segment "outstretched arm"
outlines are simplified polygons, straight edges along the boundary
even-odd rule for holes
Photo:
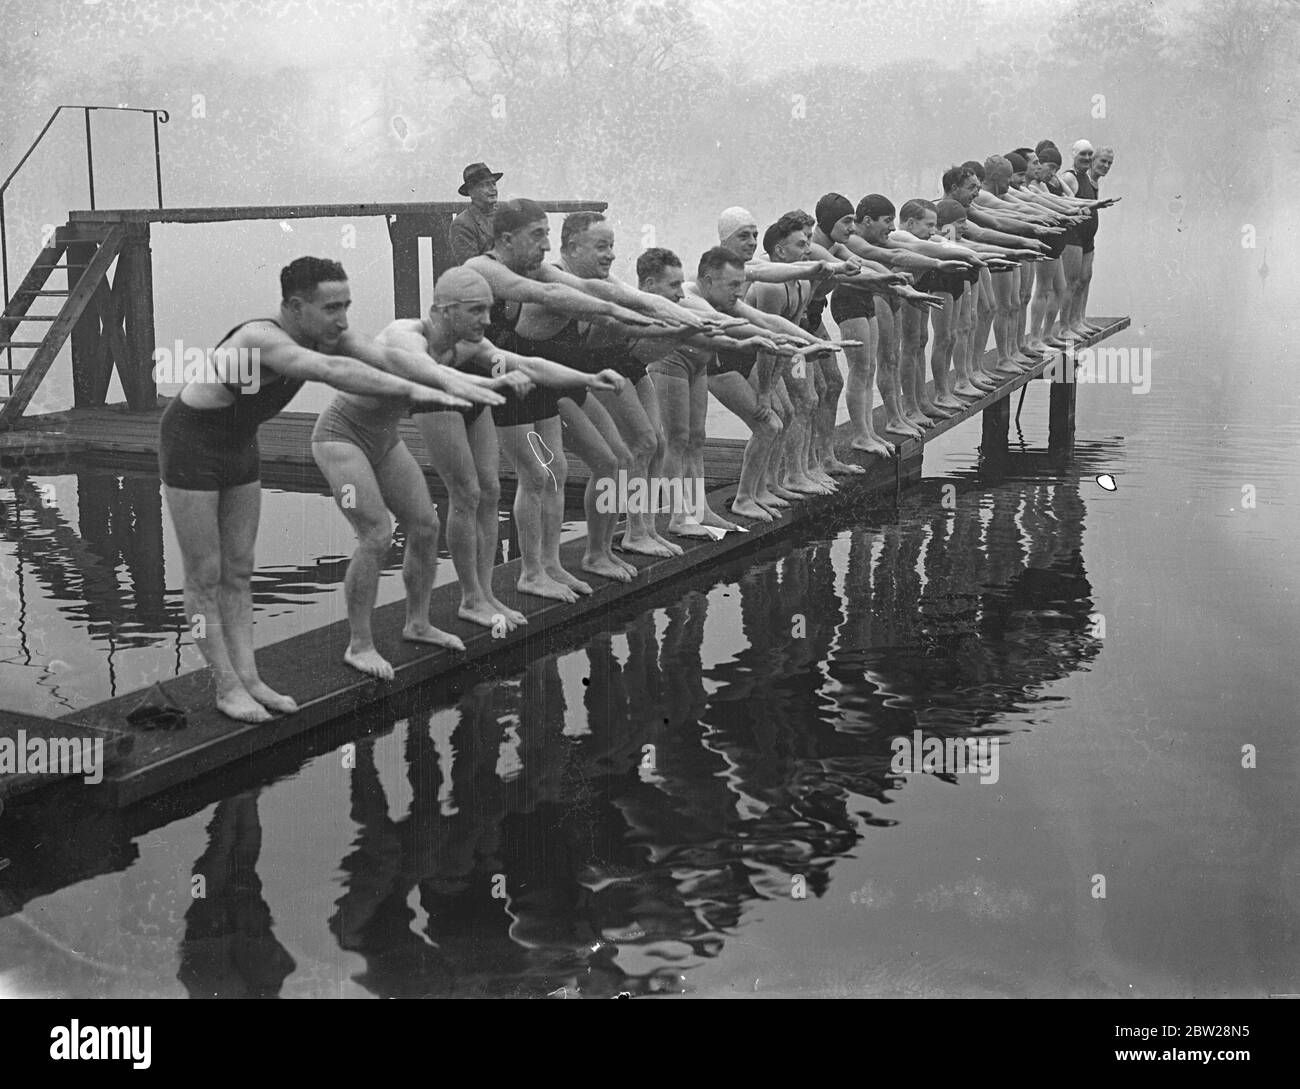
[[[495,299],[537,304],[558,312],[581,318],[614,317],[640,328],[652,324],[653,320],[638,313],[597,297],[581,287],[576,288],[568,284],[525,277],[511,271],[499,262],[484,255],[469,260],[465,266],[479,272],[487,281]],[[586,283],[571,277],[578,284]]]
[[[385,372],[372,362],[365,362],[351,355],[327,354],[302,347],[279,328],[256,326],[240,332],[241,340],[250,347],[258,349],[260,362],[285,377],[308,381],[320,381],[345,392],[410,401],[413,406],[441,406],[468,407],[469,401]],[[363,343],[362,352],[376,359],[373,350],[367,351]]]
[[[438,388],[471,402],[491,405],[504,403],[504,398],[494,391],[498,383],[461,372],[457,369],[439,364],[428,355],[426,342],[423,335],[417,331],[390,327],[379,334],[372,345],[355,342],[355,336],[350,329],[345,335],[346,351],[353,356],[409,381]]]

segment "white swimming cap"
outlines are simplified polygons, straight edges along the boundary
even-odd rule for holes
[[[718,229],[719,241],[724,243],[739,230],[747,226],[752,226],[757,230],[757,220],[748,210],[738,206],[734,206],[722,211],[718,221]]]
[[[1072,145],[1071,152],[1074,157],[1082,152],[1087,151],[1093,151],[1094,149],[1090,142],[1085,139],[1079,139]]]

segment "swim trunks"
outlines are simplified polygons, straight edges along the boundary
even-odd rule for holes
[[[651,373],[691,380],[708,371],[713,360],[713,354],[694,347],[682,345],[648,364],[646,369]]]
[[[721,349],[715,353],[715,361],[711,367],[711,373],[717,375],[728,373],[737,373],[748,380],[753,370],[757,357],[755,352],[744,352],[726,349]]]
[[[304,384],[304,380],[280,376],[276,381],[261,381],[257,389],[247,389],[236,383],[222,383],[236,398],[231,405],[214,409],[194,409],[177,396],[167,407],[160,422],[159,463],[162,482],[169,487],[198,491],[218,491],[258,481],[260,477],[260,452],[257,439],[258,426],[282,411]],[[244,322],[229,331],[216,346],[220,346],[249,322]]]
[[[396,410],[387,410],[379,404],[377,399],[339,392],[318,416],[311,438],[312,443],[339,442],[349,443],[361,449],[372,466],[378,466],[401,440],[397,429],[403,413],[400,407]]]
[[[558,399],[563,396],[580,407],[585,403],[587,392],[586,385],[561,389],[537,384],[530,393],[505,406],[494,407],[493,411],[498,425],[508,426],[537,422],[558,415]],[[555,336],[538,342],[518,335],[518,353],[542,358],[579,370],[588,371],[580,332],[577,321],[571,320]]]
[[[844,321],[856,318],[872,318],[875,312],[875,296],[869,292],[854,288],[840,287],[834,290],[830,297],[831,315],[837,325],[842,326]]]

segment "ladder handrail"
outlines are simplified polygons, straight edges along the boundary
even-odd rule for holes
[[[4,195],[10,184],[31,156],[63,110],[82,110],[84,115],[89,194],[91,210],[95,208],[93,158],[91,135],[90,113],[94,110],[105,110],[119,112],[138,112],[151,114],[153,119],[156,185],[159,210],[163,207],[159,134],[159,123],[168,123],[170,115],[166,109],[119,106],[59,105],[55,110],[19,162],[0,185],[0,276],[3,286],[3,306],[6,310],[12,300],[9,288],[9,275]],[[12,369],[12,348],[7,346],[4,350],[8,365]],[[12,396],[12,376],[6,376],[7,395]]]
[[[159,209],[163,207],[161,176],[161,162],[158,125],[169,121],[169,113],[166,109],[117,106],[60,105],[53,112],[40,132],[17,164],[0,185],[0,265],[3,271],[3,293],[5,307],[10,303],[7,246],[4,210],[4,194],[15,177],[28,160],[63,110],[82,110],[85,118],[86,146],[89,191],[91,209],[95,208],[93,159],[91,140],[90,113],[94,110],[105,110],[119,112],[138,112],[152,114],[153,121],[156,185]]]

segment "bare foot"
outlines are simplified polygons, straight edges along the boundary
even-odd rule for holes
[[[582,570],[612,580],[627,583],[632,582],[632,576],[624,566],[609,558],[602,556],[584,557],[582,564]]]
[[[723,530],[729,532],[744,531],[744,528],[721,517],[707,507],[699,522],[705,526]]]
[[[486,601],[479,605],[472,607],[462,603],[457,614],[460,619],[486,627],[493,627],[497,622],[497,617],[501,616],[505,619],[507,627],[512,631],[514,626],[508,613]]]
[[[895,445],[881,438],[873,437],[873,441],[867,442],[856,439],[852,442],[854,448],[876,456],[888,458],[893,456],[896,451]]]
[[[656,531],[651,530],[650,537],[668,550],[670,555],[680,555],[684,554],[684,550],[678,545],[666,539]]]
[[[920,428],[916,427],[909,422],[901,419],[887,424],[885,430],[887,434],[893,434],[908,438],[920,438],[924,435]]]
[[[452,634],[438,629],[427,622],[414,621],[407,623],[403,630],[403,638],[409,641],[429,644],[463,652],[466,648],[462,640]]]
[[[497,612],[504,616],[508,627],[513,627],[527,624],[527,618],[521,611],[508,607],[498,599],[489,595],[487,599],[490,606]]]
[[[605,552],[605,558],[612,561],[626,570],[630,577],[634,578],[639,575],[640,570],[636,565],[631,563],[616,555],[611,551]]]
[[[752,499],[733,501],[730,507],[731,512],[738,516],[764,522],[770,522],[774,520],[774,516],[762,506]]]
[[[622,551],[655,557],[667,557],[675,554],[666,545],[649,536],[644,536],[637,538],[632,538],[625,532],[620,538],[616,539],[614,547]]]
[[[671,520],[666,530],[671,534],[687,538],[714,540],[713,534],[700,522],[683,518],[680,522],[674,524]]]
[[[853,475],[864,474],[867,470],[862,466],[852,463],[843,462],[837,458],[831,458],[824,463],[823,467],[825,472],[836,475]],[[865,449],[857,445],[856,440],[850,445],[855,449]]]
[[[760,491],[756,498],[763,506],[781,508],[790,506],[790,500],[796,500],[800,498],[797,493],[791,492],[778,484],[774,484]]]
[[[578,600],[578,596],[576,592],[545,574],[538,576],[525,577],[522,574],[516,586],[519,592],[566,602],[574,602]]]
[[[1023,372],[1020,367],[1010,360],[1008,360],[999,364],[995,371],[995,374],[1009,377],[1018,375]]]
[[[942,394],[935,399],[935,403],[938,407],[960,411],[966,407],[964,403],[959,400],[952,394]]]
[[[394,667],[373,648],[355,652],[350,646],[345,652],[343,656],[345,663],[363,673],[381,680],[392,680],[394,676]]]
[[[245,682],[244,687],[250,696],[265,707],[273,712],[289,714],[299,711],[297,703],[290,697],[276,692],[263,682],[259,680],[253,683]]]
[[[216,699],[216,707],[224,715],[236,720],[251,723],[271,721],[273,717],[271,712],[241,687]]]
[[[909,423],[923,431],[934,426],[934,421],[924,414],[914,415],[909,413],[905,415]]]
[[[962,382],[954,387],[954,393],[960,396],[977,398],[982,396],[985,391],[969,382]]]
[[[581,595],[589,595],[594,591],[589,584],[573,575],[563,568],[558,566],[545,568],[545,573],[552,579],[571,589]]]

